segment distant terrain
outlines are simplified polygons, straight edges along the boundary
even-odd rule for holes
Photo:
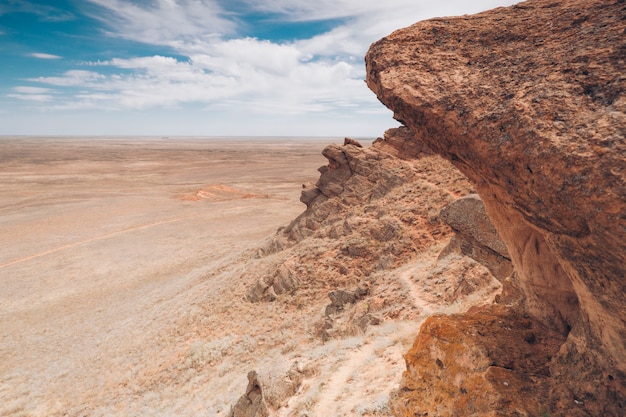
[[[199,379],[208,379],[210,369],[184,363],[186,354],[203,339],[189,328],[215,320],[227,327],[229,318],[220,314],[231,301],[240,299],[238,275],[225,274],[223,269],[238,270],[242,252],[257,245],[303,210],[298,200],[301,184],[317,176],[315,169],[324,162],[319,150],[327,141],[300,139],[192,139],[0,138],[0,349],[0,415],[156,415],[160,410],[196,416],[198,404],[216,401],[227,394],[201,390]],[[206,343],[226,343],[227,338],[247,340],[252,350],[254,335],[238,334],[234,327]],[[176,375],[167,371],[170,365],[177,369]],[[245,380],[245,372],[232,378]]]
[[[437,156],[424,154],[414,161],[403,161],[382,149],[340,144],[328,148],[350,153],[352,162],[366,168],[365,160],[376,158],[372,168],[385,177],[367,184],[360,170],[344,177],[320,176],[316,169],[336,164],[320,153],[333,139],[149,139],[7,138],[0,140],[0,247],[0,356],[0,414],[9,416],[154,415],[205,416],[228,415],[246,389],[248,372],[256,371],[263,382],[267,406],[274,415],[390,415],[389,392],[397,389],[404,366],[403,357],[423,319],[436,311],[457,311],[465,307],[455,300],[480,303],[500,287],[484,266],[458,254],[439,262],[438,255],[452,236],[451,229],[437,218],[441,207],[472,189],[456,170]],[[338,195],[303,204],[299,200],[303,185],[328,180]],[[258,282],[292,274],[292,286],[281,291],[276,280],[270,297]],[[392,178],[399,172],[419,187],[413,193]],[[459,276],[474,284],[457,295]],[[349,297],[360,284],[365,291],[353,300]],[[291,384],[282,383],[291,372],[298,373]]]

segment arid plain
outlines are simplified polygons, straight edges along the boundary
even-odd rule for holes
[[[430,153],[405,162],[363,140],[363,145],[326,146],[339,139],[95,138],[4,138],[0,140],[0,371],[0,414],[10,416],[228,416],[246,390],[250,370],[258,372],[271,416],[390,416],[389,395],[398,388],[405,365],[403,358],[424,319],[437,312],[459,312],[473,305],[491,302],[501,285],[484,266],[459,253],[441,254],[452,233],[437,215],[444,206],[473,189],[449,163]],[[317,180],[318,186],[344,190],[335,197],[306,206],[299,201]],[[367,296],[335,304],[337,297],[350,297],[355,288],[366,288]],[[333,161],[332,151],[354,159],[342,168]],[[296,285],[287,291],[278,287],[283,278]],[[274,280],[275,295],[266,292],[268,280]]]
[[[94,415],[100,405],[102,414],[125,413],[128,399],[100,398],[127,381],[137,381],[130,375],[144,361],[156,369],[177,343],[189,343],[190,336],[179,330],[179,341],[173,339],[182,316],[191,313],[199,299],[210,300],[226,282],[206,285],[207,278],[303,211],[304,206],[298,201],[301,183],[315,179],[317,167],[324,163],[319,150],[331,140],[303,139],[177,139],[157,138],[112,139],[100,138],[4,138],[0,140],[0,380],[0,415]],[[163,402],[176,410],[176,401],[188,401],[179,392]]]

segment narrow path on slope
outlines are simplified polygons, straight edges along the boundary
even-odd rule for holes
[[[376,345],[370,343],[362,346],[352,353],[348,359],[338,368],[336,372],[329,376],[328,381],[324,390],[320,392],[320,400],[312,411],[311,416],[332,416],[341,415],[340,405],[341,405],[340,397],[345,394],[351,391],[348,380],[354,372],[359,372],[370,361],[370,357],[375,354]]]
[[[419,261],[419,262],[411,264],[411,267],[400,273],[399,276],[400,281],[407,289],[414,305],[421,309],[423,315],[428,316],[434,313],[433,306],[422,298],[419,288],[415,283],[412,278],[416,273],[420,273],[422,271],[426,271],[433,266],[425,261]]]

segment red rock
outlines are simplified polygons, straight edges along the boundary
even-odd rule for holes
[[[399,126],[401,127],[388,129],[384,134],[384,137],[376,140],[373,145],[374,147],[384,151],[402,159],[413,159],[425,155],[432,155],[433,153],[423,141],[416,137],[414,133],[404,126]]]
[[[568,338],[550,364],[551,377],[550,415],[623,415],[626,407],[626,129],[626,4],[621,0],[532,0],[507,8],[500,8],[473,16],[433,19],[398,31],[372,45],[366,57],[368,85],[402,122],[433,150],[450,160],[474,183],[492,221],[506,245],[519,276],[530,315]]]

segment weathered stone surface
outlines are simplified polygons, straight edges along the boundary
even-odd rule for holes
[[[390,252],[400,262],[413,252],[423,239],[432,241],[434,236],[445,238],[449,232],[449,228],[436,218],[429,218],[429,213],[436,209],[430,207],[442,207],[458,195],[464,195],[471,191],[468,183],[457,170],[439,157],[433,155],[418,161],[401,160],[375,147],[365,148],[349,143],[345,145],[329,145],[322,152],[329,162],[319,169],[320,177],[316,184],[304,184],[300,200],[307,206],[306,210],[288,226],[280,229],[267,245],[259,250],[259,257],[274,254],[310,238],[316,240],[318,245],[337,248],[339,252],[332,255],[348,258],[341,261],[343,270],[353,260],[366,260],[358,263],[358,268],[368,274],[389,264],[385,254]],[[261,277],[252,298],[259,299],[258,294],[273,284],[274,271],[269,278]],[[318,259],[310,250],[303,257]],[[300,267],[305,263],[302,256],[298,256]],[[406,189],[410,183],[416,184],[415,189]]]
[[[506,246],[497,233],[486,213],[483,202],[477,194],[472,194],[461,198],[444,207],[440,214],[443,221],[449,225],[456,231],[468,236],[472,238],[482,245],[494,251],[504,257],[510,257]]]
[[[294,268],[287,264],[282,264],[274,269],[271,276],[264,276],[258,279],[249,289],[245,299],[251,302],[270,301],[275,301],[278,295],[289,293],[295,291],[298,287],[300,282],[294,270]]]
[[[296,393],[302,382],[304,376],[300,364],[296,361],[287,369],[283,369],[283,364],[275,364],[276,368],[265,370],[261,372],[251,371],[248,374],[248,384],[245,394],[241,396],[237,402],[232,408],[229,417],[267,417],[271,415],[273,411],[277,410],[285,406],[289,399]]]
[[[259,381],[257,371],[250,371],[248,374],[248,384],[246,391],[233,407],[228,417],[268,417],[269,413],[267,405],[264,397],[263,390]]]
[[[402,122],[431,148],[451,161],[473,181],[491,220],[504,241],[519,277],[529,314],[568,338],[551,361],[551,415],[623,415],[626,404],[626,233],[626,75],[626,4],[621,0],[532,0],[507,8],[502,8],[472,16],[429,20],[399,31],[373,44],[366,58],[368,85]]]
[[[406,355],[407,368],[401,389],[392,394],[392,406],[396,415],[407,416],[540,416],[551,415],[547,394],[550,381],[550,372],[547,364],[557,352],[565,336],[547,328],[540,323],[499,305],[468,310],[466,314],[454,316],[433,316],[424,323],[412,348]]]
[[[373,145],[377,148],[402,159],[413,159],[425,155],[431,155],[433,153],[424,142],[415,136],[413,132],[404,126],[399,126],[401,127],[388,129],[384,134],[384,138],[378,138]]]
[[[453,251],[470,257],[487,267],[493,275],[507,287],[498,299],[503,302],[516,300],[521,297],[517,275],[512,276],[513,268],[506,246],[497,233],[486,213],[483,202],[477,194],[472,194],[456,200],[443,208],[440,214],[441,219],[455,230],[455,235],[447,246],[440,254],[441,259]]]
[[[344,140],[344,145],[350,145],[362,148],[363,146],[359,141],[353,138],[345,137]]]

